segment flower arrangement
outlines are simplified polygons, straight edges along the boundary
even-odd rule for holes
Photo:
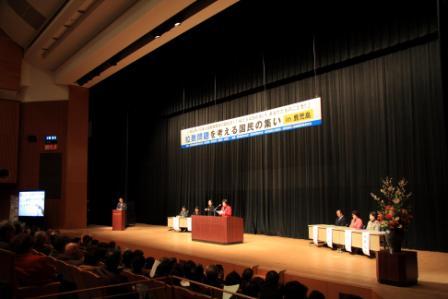
[[[380,223],[381,230],[385,231],[399,229],[406,230],[413,218],[410,198],[412,193],[406,191],[407,182],[403,177],[395,187],[392,178],[387,177],[382,181],[382,185],[380,191],[383,196],[378,196],[373,193],[369,193],[378,205],[378,220]]]

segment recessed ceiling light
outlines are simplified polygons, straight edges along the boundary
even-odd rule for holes
[[[160,38],[160,35],[156,35],[155,38],[156,39]]]
[[[181,22],[177,22],[173,25],[176,27],[177,27],[182,24],[181,23]]]

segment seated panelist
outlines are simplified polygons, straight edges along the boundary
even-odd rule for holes
[[[179,216],[184,217],[188,217],[189,213],[189,212],[186,208],[185,206],[182,206],[181,210],[179,214]]]
[[[361,218],[360,217],[360,213],[356,210],[355,209],[352,213],[352,218],[350,226],[350,228],[361,229],[363,228],[363,222]]]

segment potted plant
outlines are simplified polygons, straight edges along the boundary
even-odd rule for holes
[[[378,220],[380,223],[381,230],[386,232],[385,239],[390,253],[400,252],[404,234],[412,220],[413,216],[412,214],[411,199],[412,193],[406,191],[407,182],[403,177],[395,186],[392,178],[387,177],[381,181],[382,183],[380,190],[381,195],[379,196],[373,193],[370,194],[376,202],[378,206]]]

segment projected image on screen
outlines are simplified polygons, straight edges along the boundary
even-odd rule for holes
[[[19,216],[23,216],[40,217],[44,216],[45,196],[45,191],[27,191],[25,192],[19,192],[19,206],[18,213],[19,211]]]

